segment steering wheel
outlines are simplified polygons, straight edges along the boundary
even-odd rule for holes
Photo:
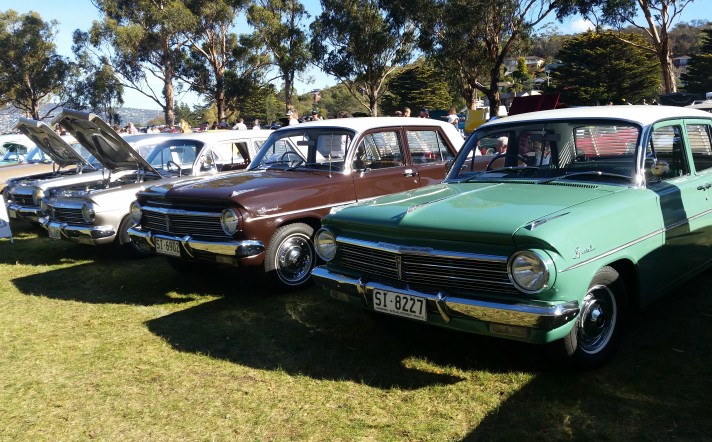
[[[280,158],[280,162],[287,162],[289,165],[289,167],[295,167],[304,162],[304,160],[301,156],[296,153],[292,151],[287,151],[282,154]]]
[[[175,170],[179,172],[181,171],[181,167],[179,164],[172,160],[168,160],[166,163],[166,168],[169,170],[173,170],[174,167],[175,169]]]
[[[485,170],[490,171],[488,170],[493,170],[492,165],[497,159],[501,158],[506,156],[506,153],[498,153],[489,161],[487,165]],[[524,165],[528,165],[527,158],[520,154],[517,157],[520,162],[524,163]]]

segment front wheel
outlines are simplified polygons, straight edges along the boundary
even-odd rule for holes
[[[295,223],[283,226],[276,230],[269,245],[265,262],[265,272],[270,279],[278,288],[291,290],[306,287],[311,281],[310,276],[316,262],[316,257],[312,238],[315,230],[310,226],[302,223]]]
[[[579,316],[575,320],[574,326],[566,337],[553,343],[554,349],[571,361],[578,369],[590,369],[602,366],[610,359],[619,341],[625,303],[627,296],[625,284],[617,271],[611,267],[604,267],[596,273],[582,302]]]

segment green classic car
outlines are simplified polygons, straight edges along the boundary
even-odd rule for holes
[[[446,180],[441,184],[384,197],[333,211],[323,219],[323,226],[315,236],[316,251],[325,264],[314,269],[312,278],[335,298],[386,314],[404,317],[444,327],[547,346],[579,368],[594,368],[608,361],[619,340],[622,325],[633,309],[641,307],[708,267],[712,258],[712,115],[697,110],[662,106],[604,106],[543,111],[503,118],[484,125],[472,134],[452,164]],[[484,158],[474,153],[498,142],[505,147],[491,156],[485,171],[475,165]]]

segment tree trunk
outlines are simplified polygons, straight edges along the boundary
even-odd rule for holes
[[[676,80],[674,71],[674,67],[672,62],[672,58],[667,44],[663,46],[663,47],[658,55],[660,61],[662,73],[663,84],[665,93],[673,93],[677,92],[676,84]]]
[[[217,111],[218,122],[222,123],[226,121],[225,91],[224,76],[224,72],[220,73],[216,72],[216,80],[215,99]]]
[[[369,110],[370,116],[374,117],[378,116],[378,103],[377,98],[373,94],[369,95]]]
[[[284,89],[285,87],[285,113],[291,109],[292,105],[292,93],[293,81],[291,77],[287,75],[283,78],[285,78]]]
[[[165,123],[168,128],[172,128],[175,124],[174,103],[174,92],[173,88],[172,79],[166,78],[164,82],[163,94],[165,99],[164,111],[165,119]]]

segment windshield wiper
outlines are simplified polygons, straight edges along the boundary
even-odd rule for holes
[[[537,184],[547,184],[547,183],[559,180],[572,178],[572,177],[588,175],[604,177],[611,177],[623,179],[630,181],[632,177],[626,175],[607,172],[599,171],[581,171],[572,173],[549,178],[538,181]]]

